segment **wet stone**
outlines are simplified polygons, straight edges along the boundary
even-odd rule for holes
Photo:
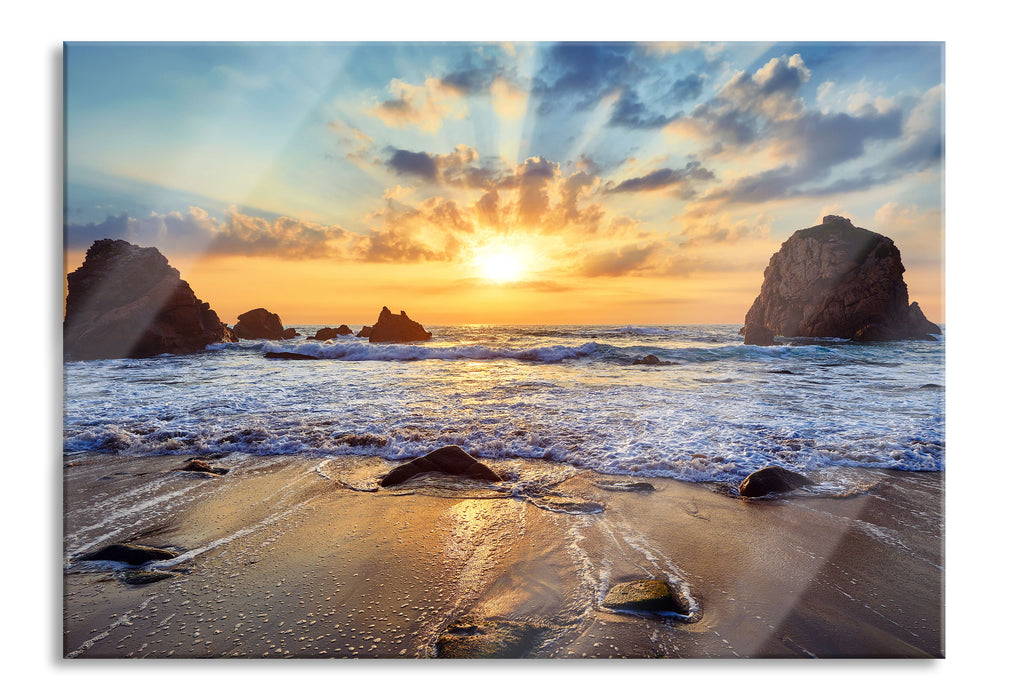
[[[612,491],[639,492],[652,492],[656,490],[652,484],[645,482],[615,481],[600,481],[595,484],[600,488]]]
[[[690,600],[678,587],[671,587],[666,581],[659,579],[643,579],[614,585],[609,591],[602,602],[602,606],[619,611],[658,613],[673,613],[683,616],[689,616],[691,612]]]
[[[163,549],[139,545],[125,544],[112,544],[81,557],[81,561],[113,561],[137,566],[150,561],[171,559],[179,556],[174,552]]]
[[[546,627],[531,622],[496,619],[474,621],[462,621],[452,625],[441,634],[435,644],[435,656],[439,658],[521,658],[535,648]]]

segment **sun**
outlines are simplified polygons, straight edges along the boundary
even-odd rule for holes
[[[522,278],[525,267],[521,258],[516,252],[508,250],[502,250],[482,255],[478,255],[475,262],[484,278],[499,283],[516,281]]]

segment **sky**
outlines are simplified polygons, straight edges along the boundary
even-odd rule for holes
[[[64,271],[76,269],[93,240],[116,237],[161,250],[195,290],[229,324],[242,312],[261,306],[279,314],[285,324],[372,324],[383,304],[430,325],[450,323],[740,323],[757,295],[768,259],[792,233],[835,213],[892,238],[901,251],[909,293],[932,321],[944,322],[944,47],[943,43],[692,43],[481,43],[428,41],[345,43],[69,43],[64,48]]]

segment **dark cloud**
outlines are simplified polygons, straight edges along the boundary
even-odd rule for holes
[[[678,103],[686,102],[695,99],[701,95],[705,82],[705,76],[697,73],[693,73],[685,77],[674,82],[670,95],[673,100]]]
[[[392,149],[392,155],[387,162],[388,166],[399,175],[413,175],[425,180],[436,181],[440,178],[436,158],[425,152],[416,152],[399,149]]]
[[[542,100],[539,105],[539,114],[547,114],[562,105],[581,111],[595,106],[604,95],[628,84],[639,72],[633,59],[639,50],[631,44],[584,43],[561,43],[548,48],[539,72],[533,77],[531,94]]]
[[[701,167],[699,162],[692,161],[681,169],[674,169],[666,168],[654,170],[643,176],[625,180],[607,189],[607,193],[617,193],[651,191],[662,190],[676,185],[680,185],[690,180],[700,181],[711,180],[715,178],[714,174],[705,168]]]
[[[505,66],[497,54],[486,51],[478,53],[474,52],[468,53],[464,59],[452,70],[439,79],[444,87],[466,96],[482,94],[487,94],[496,79],[504,80],[514,85],[517,81],[514,75],[514,69]]]
[[[609,126],[621,126],[634,129],[653,129],[663,127],[681,116],[683,111],[670,115],[666,115],[654,112],[639,99],[636,92],[630,88],[622,92],[620,97],[616,103],[610,117]]]

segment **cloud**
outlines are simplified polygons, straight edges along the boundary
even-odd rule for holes
[[[540,69],[532,80],[531,94],[540,100],[538,110],[541,115],[548,114],[560,106],[581,110],[592,108],[606,95],[631,83],[639,72],[633,57],[637,51],[634,45],[598,43],[559,43],[547,49]]]
[[[341,243],[355,244],[358,236],[339,226],[327,226],[284,216],[271,220],[265,218],[243,215],[233,208],[229,211],[227,222],[215,232],[207,249],[208,254],[276,257],[288,259],[302,259],[339,258],[346,257],[346,248]]]
[[[609,276],[621,276],[641,271],[649,266],[653,255],[657,252],[660,246],[658,241],[643,245],[635,244],[629,244],[614,250],[591,254],[585,257],[578,271],[582,275],[590,277]]]
[[[716,177],[711,171],[701,167],[699,162],[691,161],[682,169],[663,168],[652,171],[643,176],[627,179],[616,185],[611,186],[605,190],[609,193],[646,192],[664,190],[676,186],[681,186],[691,180],[698,181],[712,180]],[[693,190],[680,188],[682,198],[692,196]]]
[[[153,212],[147,217],[137,219],[124,214],[117,216],[110,216],[100,223],[68,224],[64,227],[66,243],[70,248],[85,248],[95,241],[108,238],[125,240],[141,246],[155,246],[165,250],[185,250],[191,248],[201,249],[205,247],[221,225],[203,209],[191,206],[187,213],[172,212],[163,216]]]
[[[457,88],[445,86],[438,78],[428,78],[423,85],[414,85],[398,79],[392,79],[387,90],[394,96],[369,109],[368,113],[377,117],[388,126],[399,129],[417,128],[422,131],[435,132],[439,130],[444,120],[464,118],[468,113],[466,106],[457,99],[461,94]]]

